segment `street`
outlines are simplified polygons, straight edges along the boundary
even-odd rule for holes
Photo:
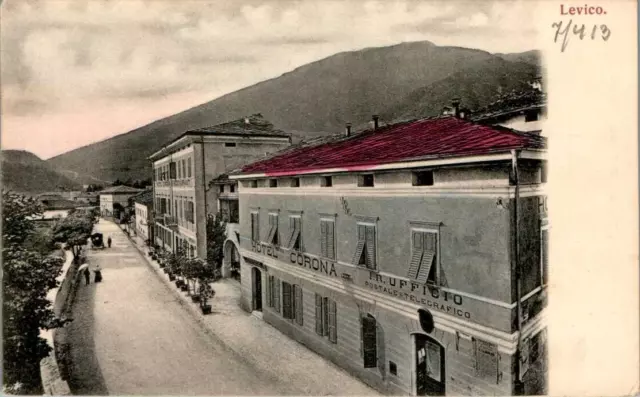
[[[98,264],[103,268],[103,282],[86,286],[83,279],[78,291],[74,308],[74,321],[69,328],[73,366],[70,386],[73,394],[90,395],[116,394],[121,395],[253,395],[301,394],[299,390],[254,368],[212,336],[203,332],[197,323],[176,300],[174,296],[149,268],[139,253],[116,224],[102,220],[96,226],[97,231],[103,233],[105,241],[110,235],[113,241],[112,247],[101,250],[88,250],[88,261],[92,267]]]

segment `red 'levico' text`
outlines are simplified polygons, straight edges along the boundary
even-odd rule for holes
[[[600,6],[590,6],[586,4],[583,6],[567,6],[561,3],[560,8],[560,14],[563,15],[605,15],[608,13]]]

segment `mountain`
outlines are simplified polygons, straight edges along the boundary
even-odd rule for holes
[[[506,93],[527,91],[531,89],[529,83],[535,79],[539,71],[537,67],[531,64],[522,62],[510,62],[498,57],[496,57],[457,72],[446,78],[420,88],[414,91],[380,114],[382,120],[396,120],[435,116],[441,113],[443,106],[448,105],[452,98],[458,97],[464,107],[474,110],[484,108]]]
[[[11,190],[22,193],[32,194],[50,191],[67,190],[81,190],[82,185],[77,182],[70,179],[60,173],[49,163],[41,159],[31,152],[20,150],[2,150],[1,155],[2,188]]]
[[[151,177],[151,168],[147,157],[168,141],[188,130],[210,126],[258,112],[278,128],[293,134],[294,140],[341,131],[346,121],[358,125],[367,121],[376,113],[391,115],[415,114],[423,110],[430,112],[447,104],[453,96],[464,95],[481,104],[480,96],[498,91],[492,84],[502,85],[507,89],[513,85],[509,80],[509,70],[514,69],[514,80],[520,81],[528,72],[522,71],[527,67],[534,71],[535,65],[508,61],[509,54],[496,55],[480,50],[456,47],[443,47],[424,41],[341,53],[302,66],[280,76],[234,92],[174,115],[167,117],[118,136],[65,153],[49,160],[56,168],[74,171],[106,180],[143,179]],[[484,84],[485,75],[489,72],[496,76]],[[420,106],[412,104],[412,99],[420,100]]]
[[[542,61],[542,56],[540,51],[536,50],[529,51],[518,53],[506,53],[508,54],[499,53],[495,54],[507,61],[514,62],[521,62],[528,63],[534,65],[541,65]]]

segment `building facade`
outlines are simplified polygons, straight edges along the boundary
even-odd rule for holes
[[[235,169],[240,165],[265,156],[290,145],[290,136],[277,129],[260,115],[257,114],[215,126],[186,132],[149,157],[154,167],[154,235],[156,244],[173,252],[179,247],[186,246],[188,255],[206,258],[206,220],[208,214],[216,214],[219,210],[219,192],[209,182],[229,170]]]
[[[152,230],[153,231],[153,191],[147,191],[132,197],[131,200],[134,204],[135,230],[136,235],[143,239],[146,243],[151,245],[153,242]]]
[[[144,190],[121,185],[120,186],[116,186],[105,189],[99,192],[100,212],[101,216],[119,218],[123,210],[128,207],[130,198],[142,192]]]
[[[545,341],[544,315],[546,276],[546,201],[542,171],[546,142],[539,136],[483,126],[450,116],[393,125],[313,146],[293,150],[247,166],[230,177],[239,182],[240,227],[239,231],[243,308],[258,313],[268,323],[336,363],[378,390],[393,394],[430,395],[508,395],[529,392],[544,383]],[[527,379],[528,367],[543,368],[534,379]]]

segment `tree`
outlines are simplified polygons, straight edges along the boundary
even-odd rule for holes
[[[209,214],[207,218],[206,230],[207,244],[207,262],[212,265],[215,269],[219,271],[221,267],[224,255],[223,246],[226,239],[226,224],[223,220],[223,215],[219,212],[214,216]]]
[[[64,323],[56,318],[46,297],[48,290],[57,286],[56,278],[60,274],[63,262],[62,258],[43,255],[36,251],[25,248],[24,244],[34,234],[34,227],[31,218],[40,214],[40,207],[32,199],[13,193],[3,191],[3,245],[2,249],[3,271],[3,383],[5,391],[17,394],[42,394],[39,364],[41,359],[47,356],[51,350],[46,341],[39,336],[41,328],[53,328]]]
[[[83,246],[87,244],[87,240],[90,238],[95,220],[91,212],[86,212],[76,211],[58,222],[54,227],[53,231],[55,241],[66,243],[67,247],[71,249],[74,258],[74,262],[77,263]]]

